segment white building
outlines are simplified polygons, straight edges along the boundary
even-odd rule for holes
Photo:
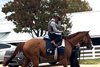
[[[88,12],[83,12],[73,13],[72,16],[72,20],[71,18],[72,22],[73,25],[71,30],[72,32],[73,33],[79,31],[90,31],[90,35],[94,35],[92,36],[96,35],[100,35],[100,12],[94,12],[90,11]]]
[[[91,11],[87,12],[83,12],[73,13],[71,19],[73,25],[71,30],[71,34],[72,33],[80,31],[90,31],[91,38],[92,37],[100,37],[100,29],[99,31],[100,27],[100,12],[94,12]],[[13,30],[13,29],[15,26],[12,22],[8,21],[3,21],[1,22],[0,20],[0,42],[8,42],[6,43],[11,42],[18,42],[25,41],[31,38],[33,38],[27,33],[15,33]]]
[[[13,30],[13,29],[15,26],[12,22],[8,21],[10,22],[6,21],[2,21],[4,22],[0,22],[0,43],[8,43],[21,42],[28,40],[28,39],[32,38],[31,35],[30,35],[27,33],[15,33]]]
[[[96,12],[90,11],[88,12],[83,12],[73,13],[72,16],[71,20],[73,25],[71,30],[72,32],[70,33],[73,33],[79,31],[90,31],[89,34],[91,35],[93,44],[96,45],[100,45],[100,11],[94,11]]]

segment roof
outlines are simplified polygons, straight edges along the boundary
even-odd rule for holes
[[[11,21],[3,20],[4,21],[0,22],[0,33],[11,32],[12,29],[16,27],[15,26]]]
[[[7,36],[5,36],[0,38],[0,43],[6,43],[4,42],[8,43],[19,42],[24,42],[32,38],[32,36],[28,33],[17,33],[12,30],[10,33],[6,34],[3,34]]]
[[[4,42],[8,43],[21,42],[26,41],[32,38],[32,36],[28,33],[17,33],[12,30],[16,27],[15,26],[11,21],[3,20],[5,21],[0,22],[0,43],[3,43],[1,42],[6,43]]]
[[[100,38],[100,35],[91,35],[91,38]]]
[[[100,35],[100,12],[94,12],[90,11],[88,12],[83,12],[73,13],[72,16],[71,20],[73,25],[71,30],[71,34],[72,33],[79,31],[90,31],[90,35]]]

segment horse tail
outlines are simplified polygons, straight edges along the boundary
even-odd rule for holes
[[[10,61],[19,53],[17,52],[22,52],[24,50],[22,49],[25,42],[23,42],[19,44],[18,45],[15,50],[13,54],[12,54],[10,58],[4,61],[3,66],[7,66]]]

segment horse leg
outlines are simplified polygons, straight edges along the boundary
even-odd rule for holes
[[[67,67],[68,63],[68,62],[66,58],[63,59],[59,62],[64,66],[62,67]]]
[[[24,63],[23,61],[22,67],[27,67],[30,62],[30,59],[25,58]]]
[[[38,67],[39,65],[39,56],[33,56],[32,63],[33,63],[33,67]]]

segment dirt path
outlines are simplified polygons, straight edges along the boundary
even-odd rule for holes
[[[100,67],[100,64],[90,64],[92,65],[88,64],[90,65],[86,64],[81,64],[81,67]],[[49,66],[52,67],[63,67],[61,66]],[[0,66],[1,67],[3,67],[1,63]],[[68,67],[70,67],[69,65]]]

